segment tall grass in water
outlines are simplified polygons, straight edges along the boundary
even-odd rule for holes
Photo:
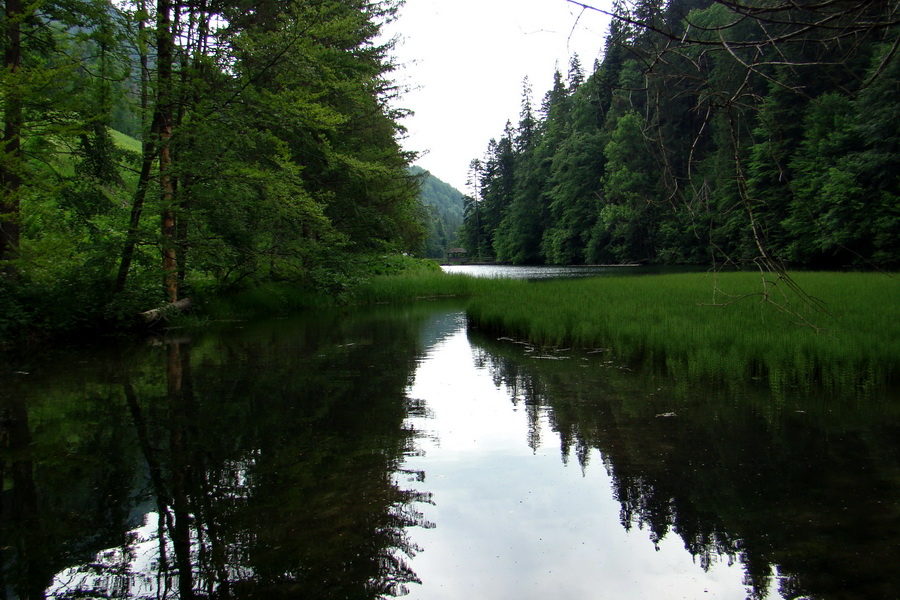
[[[624,360],[644,362],[678,377],[743,382],[752,378],[765,379],[776,392],[797,386],[807,389],[820,386],[854,395],[896,379],[900,370],[900,279],[877,273],[795,273],[792,278],[813,301],[805,301],[780,282],[774,289],[764,286],[759,273],[721,273],[664,275],[548,281],[507,289],[500,287],[474,299],[469,306],[469,321],[481,329],[520,337],[536,344],[553,346],[570,345],[608,348]]]
[[[464,275],[448,274],[440,271],[434,272],[415,272],[373,277],[362,282],[354,291],[351,298],[351,303],[362,304],[391,303],[445,297],[458,297],[465,298],[497,293],[513,293],[517,289],[525,289],[527,282],[505,279],[497,279],[477,278]]]
[[[454,297],[464,298],[488,293],[492,290],[501,289],[508,291],[512,288],[525,286],[525,282],[480,279],[462,275],[448,275],[439,270],[423,269],[411,269],[391,274],[360,278],[353,285],[347,285],[346,292],[338,295],[324,291],[316,291],[298,284],[270,282],[257,285],[222,295],[217,294],[214,289],[204,292],[202,286],[196,286],[201,324],[209,321],[291,316],[306,311],[349,304],[354,305],[399,303],[431,298]],[[176,325],[191,324],[191,316],[178,315],[174,319]]]

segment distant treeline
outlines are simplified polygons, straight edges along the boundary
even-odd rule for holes
[[[463,194],[449,184],[439,179],[429,172],[419,167],[411,167],[411,173],[420,179],[420,190],[419,199],[428,214],[424,253],[427,258],[441,259],[446,257],[447,251],[456,240],[456,234],[463,222],[463,213],[464,209]]]
[[[553,85],[537,107],[526,79],[520,117],[489,144],[483,159],[472,161],[462,243],[471,253],[513,263],[687,263],[756,260],[771,266],[787,263],[822,268],[853,266],[896,268],[900,263],[900,34],[897,1],[798,3],[740,0],[639,0],[628,5],[617,1],[604,53],[587,77],[576,55],[566,75],[556,72]],[[587,12],[598,9],[575,2]]]

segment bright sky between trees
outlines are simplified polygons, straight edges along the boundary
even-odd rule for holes
[[[404,143],[405,149],[424,153],[415,163],[465,193],[468,167],[471,159],[482,158],[490,139],[500,137],[507,120],[517,124],[520,111],[523,79],[528,76],[532,87],[535,108],[539,107],[544,94],[551,86],[555,69],[567,74],[570,57],[577,52],[586,75],[590,74],[595,58],[600,58],[610,19],[594,11],[586,11],[564,0],[407,0],[397,21],[389,25],[385,33],[400,37],[394,53],[400,68],[394,77],[399,84],[410,88],[396,104],[416,113],[402,121],[409,131]],[[610,10],[611,0],[596,0],[594,6]]]

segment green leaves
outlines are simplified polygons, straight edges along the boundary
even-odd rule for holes
[[[424,233],[424,217],[417,202],[418,189],[406,172],[410,157],[399,148],[398,112],[388,106],[390,64],[386,47],[376,40],[382,19],[390,18],[398,5],[393,0],[362,2],[344,0],[235,2],[212,6],[170,3],[172,30],[153,31],[151,22],[167,23],[141,2],[135,7],[113,7],[105,0],[36,5],[17,24],[26,29],[20,68],[0,71],[0,96],[22,120],[10,132],[20,131],[23,152],[0,150],[1,174],[21,181],[2,208],[23,232],[24,281],[39,282],[48,298],[67,292],[53,289],[55,281],[78,282],[83,275],[98,292],[87,312],[102,314],[104,305],[124,305],[108,296],[113,288],[134,298],[154,297],[160,279],[159,252],[164,248],[170,284],[177,270],[178,284],[189,288],[222,287],[274,279],[313,285],[318,281],[343,281],[354,252],[418,250]],[[110,125],[144,140],[130,138],[132,153],[118,148]],[[162,234],[157,219],[141,215],[167,215]],[[143,160],[136,165],[133,151],[141,152]],[[115,287],[107,280],[118,271]]]

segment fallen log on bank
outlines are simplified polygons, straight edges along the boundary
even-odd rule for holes
[[[161,307],[153,309],[140,313],[141,317],[145,322],[152,323],[164,318],[171,314],[185,311],[191,309],[192,303],[191,298],[183,298],[173,303],[168,303]]]

